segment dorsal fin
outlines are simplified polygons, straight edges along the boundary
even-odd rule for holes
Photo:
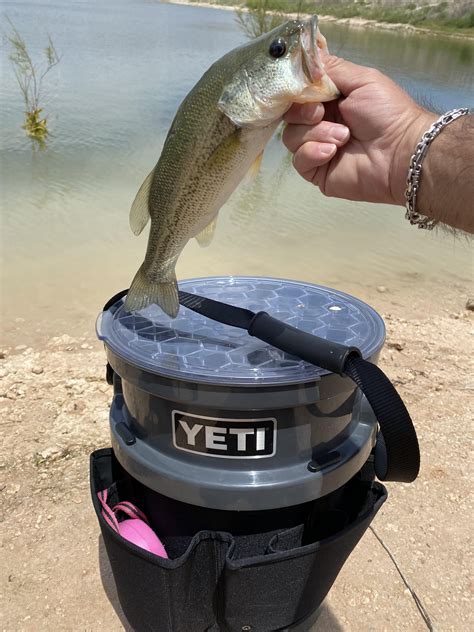
[[[142,232],[148,221],[150,216],[149,213],[149,195],[151,186],[153,179],[154,169],[147,177],[141,186],[135,198],[130,211],[130,215],[129,219],[132,232],[137,236]]]
[[[212,241],[214,235],[217,222],[217,214],[212,221],[199,233],[195,237],[198,243],[201,247],[205,247],[209,246]]]

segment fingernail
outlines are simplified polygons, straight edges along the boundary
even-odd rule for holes
[[[348,137],[350,133],[350,131],[347,127],[338,125],[338,126],[331,127],[330,134],[335,140],[340,141],[345,141]]]
[[[332,144],[322,144],[320,148],[320,152],[324,155],[329,155],[333,154],[336,150],[337,149],[336,145]]]

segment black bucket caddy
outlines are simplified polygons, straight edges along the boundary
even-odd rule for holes
[[[219,277],[180,282],[181,309],[178,318],[172,321],[155,305],[133,314],[124,311],[123,293],[108,302],[98,320],[98,336],[105,342],[108,364],[107,376],[115,391],[110,413],[112,448],[91,454],[92,496],[124,613],[134,630],[165,632],[268,632],[310,629],[340,569],[387,497],[385,487],[374,479],[412,481],[419,471],[418,441],[408,414],[392,385],[376,365],[385,335],[383,321],[373,309],[355,298],[327,288],[290,281],[248,277]],[[158,557],[120,537],[103,519],[97,493],[107,488],[110,505],[129,500],[142,510],[164,545],[169,559]]]

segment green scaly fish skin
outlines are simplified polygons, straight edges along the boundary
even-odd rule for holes
[[[339,97],[337,89],[325,72],[319,56],[319,49],[326,49],[326,44],[317,27],[317,16],[305,21],[291,21],[228,53],[211,66],[181,104],[166,138],[159,161],[138,192],[130,212],[130,221],[133,232],[138,235],[151,217],[151,226],[145,259],[134,278],[124,307],[129,311],[141,309],[155,302],[171,317],[176,317],[179,307],[175,267],[178,257],[190,238],[195,237],[201,245],[208,245],[211,241],[218,212],[258,158],[286,112],[293,102],[323,102]]]

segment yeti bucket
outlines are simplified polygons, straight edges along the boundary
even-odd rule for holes
[[[374,462],[378,451],[385,455],[385,445],[378,430],[379,421],[364,395],[358,376],[332,372],[253,336],[242,329],[208,317],[191,301],[173,321],[154,305],[135,313],[125,312],[122,295],[110,301],[98,319],[97,331],[106,348],[108,381],[115,389],[110,412],[111,449],[98,451],[91,456],[92,494],[123,609],[133,629],[178,632],[209,630],[266,632],[309,628],[342,565],[386,498],[386,488],[374,480]],[[218,277],[182,281],[179,286],[183,296],[199,296],[267,315],[285,325],[343,348],[353,349],[372,366],[376,363],[385,338],[384,322],[373,309],[361,301],[342,292],[300,282],[256,277]],[[128,499],[143,510],[166,549],[169,560],[157,557],[124,540],[102,520],[96,492],[108,489],[111,505]],[[384,439],[393,446],[391,430]]]

